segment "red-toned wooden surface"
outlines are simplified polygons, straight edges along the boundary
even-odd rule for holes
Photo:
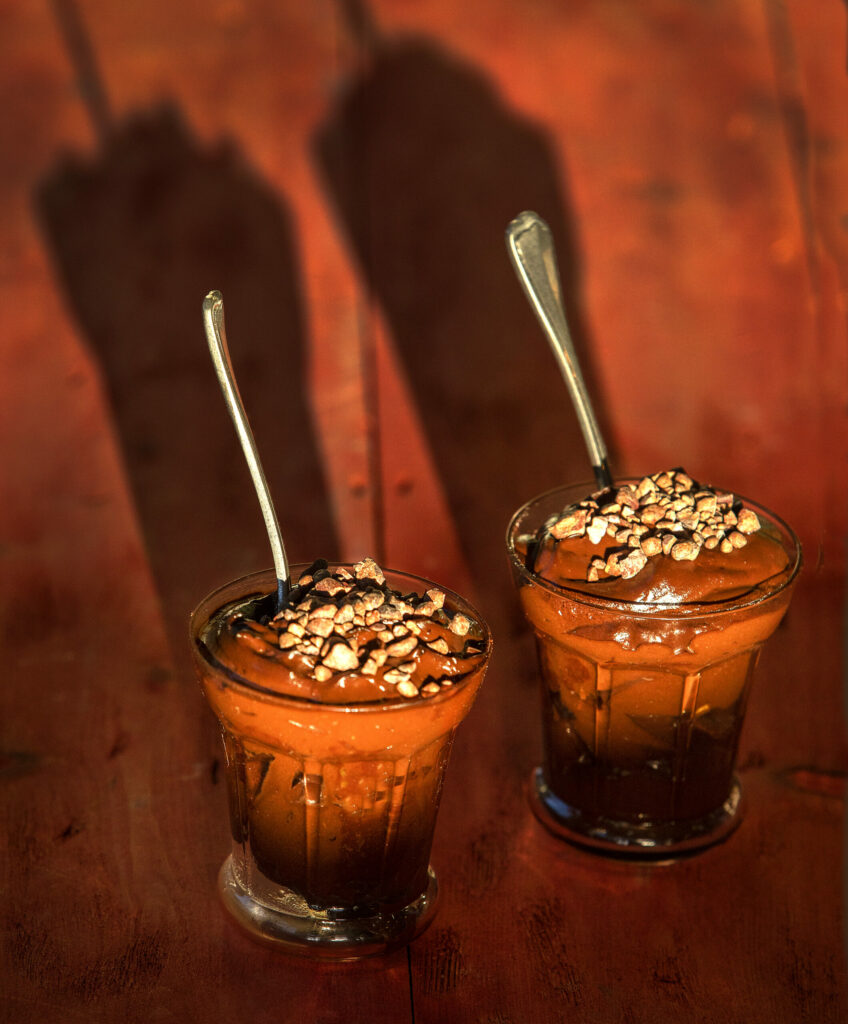
[[[842,694],[846,516],[846,278],[848,274],[848,100],[845,5],[752,0],[725,3],[385,0],[370,4],[257,0],[135,4],[43,2],[0,5],[0,638],[0,784],[2,815],[0,1020],[192,1022],[208,1020],[406,1022],[834,1022],[846,1019],[843,895],[846,746]],[[213,887],[228,841],[217,736],[189,671],[184,633],[189,607],[215,583],[268,563],[262,527],[203,346],[198,304],[209,287],[224,290],[233,354],[293,557],[370,554],[473,594],[496,632],[496,653],[483,691],[455,746],[433,853],[443,895],[435,925],[407,951],[360,965],[316,967],[257,948],[223,918]],[[522,788],[539,752],[533,652],[517,615],[501,545],[507,517],[524,498],[587,471],[578,433],[548,352],[507,265],[502,234],[508,219],[530,206],[553,225],[571,314],[618,472],[643,472],[674,464],[773,506],[799,530],[807,565],[790,614],[763,655],[741,750],[747,817],[728,843],[679,864],[651,867],[608,862],[553,841],[529,816]]]

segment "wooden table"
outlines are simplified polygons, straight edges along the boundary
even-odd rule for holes
[[[848,188],[844,5],[754,0],[707,4],[620,0],[336,3],[254,0],[116,5],[104,0],[58,0],[3,10],[0,202],[0,619],[3,658],[0,757],[3,826],[1,1019],[16,1022],[196,1021],[541,1024],[549,1022],[834,1022],[846,1019],[842,895],[846,750],[842,700],[846,511],[846,304]],[[293,558],[375,556],[472,595],[492,625],[497,645],[488,679],[454,749],[432,858],[443,887],[437,921],[408,951],[356,965],[317,966],[258,948],[223,917],[213,886],[228,845],[219,741],[191,674],[185,635],[188,611],[213,585],[269,562],[260,521],[203,345],[199,301],[214,286],[224,291],[232,349]],[[588,473],[576,425],[551,359],[506,261],[502,229],[522,208],[535,208],[553,225],[573,325],[619,473],[678,466],[775,507],[801,534],[807,563],[789,615],[762,656],[739,757],[748,810],[730,841],[692,858],[659,867],[613,862],[555,841],[530,817],[523,788],[540,753],[534,656],[513,595],[501,541],[510,512],[530,495]]]

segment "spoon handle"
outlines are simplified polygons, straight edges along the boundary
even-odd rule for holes
[[[607,461],[607,452],[580,368],[565,316],[552,234],[546,222],[533,212],[525,210],[508,225],[506,232],[508,252],[524,291],[545,333],[569,390],[573,402],[599,487],[606,488],[613,484]]]
[[[226,339],[223,298],[219,291],[212,291],[203,300],[203,318],[206,337],[218,380],[229,412],[235,426],[258,498],[269,539],[277,578],[277,608],[282,607],[288,592],[290,572],[278,520],[251,428],[247,419],[232,367]]]

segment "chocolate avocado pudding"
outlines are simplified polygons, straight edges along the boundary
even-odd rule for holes
[[[381,570],[370,558],[352,565],[315,564],[292,574],[295,584],[278,614],[266,614],[276,581],[273,572],[243,578],[208,596],[192,617],[192,637],[197,670],[208,701],[220,723],[226,751],[233,853],[222,869],[219,883],[227,908],[258,937],[272,937],[296,952],[344,960],[385,951],[408,942],[432,920],[437,884],[428,863],[446,767],[455,730],[468,713],[482,681],[491,648],[490,631],[461,597],[409,574]]]
[[[509,532],[510,557],[522,607],[535,633],[542,677],[545,760],[536,777],[536,791],[547,819],[592,844],[661,851],[714,841],[735,825],[739,793],[733,769],[750,681],[760,648],[786,612],[801,556],[792,532],[767,511],[727,491],[699,484],[682,470],[669,470],[590,494],[563,488],[531,502],[516,514]]]

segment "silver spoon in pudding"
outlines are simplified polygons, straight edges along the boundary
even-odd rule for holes
[[[203,302],[203,318],[205,334],[219,383],[243,451],[259,502],[271,548],[277,583],[272,614],[280,611],[289,595],[290,583],[290,571],[278,520],[253,434],[248,421],[233,370],[226,338],[223,297],[220,291],[215,290],[208,293]]]
[[[533,211],[523,211],[506,228],[507,249],[520,283],[548,340],[570,393],[579,421],[599,489],[604,490],[612,487],[613,481],[607,462],[607,452],[578,361],[565,314],[552,234],[546,222]]]

